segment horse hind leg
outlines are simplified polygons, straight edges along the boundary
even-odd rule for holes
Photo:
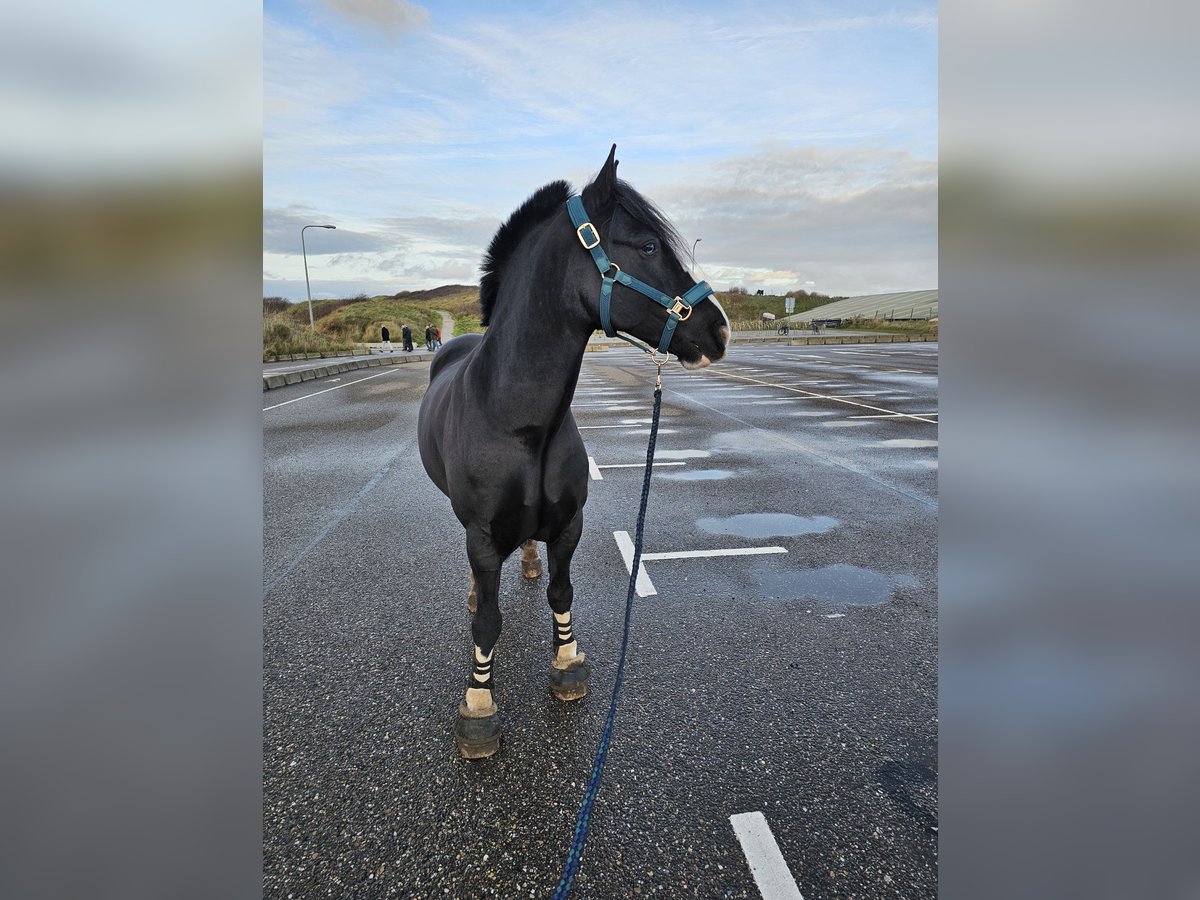
[[[538,551],[537,541],[532,539],[522,543],[522,556],[521,560],[522,574],[526,579],[535,580],[541,577],[542,571],[542,566]]]
[[[571,612],[573,588],[570,578],[570,563],[582,532],[582,513],[580,511],[560,536],[547,544],[550,574],[547,594],[553,617],[555,655],[551,665],[550,684],[554,697],[565,702],[580,699],[587,695],[591,669],[574,633]]]

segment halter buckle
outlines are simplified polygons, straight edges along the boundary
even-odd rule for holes
[[[690,316],[692,311],[692,307],[684,302],[681,298],[677,296],[673,305],[669,313],[677,316],[680,321],[686,321]]]
[[[599,245],[601,241],[599,233],[593,224],[589,222],[585,222],[576,229],[577,236],[584,248],[590,251]],[[590,229],[594,239],[590,244],[582,233],[585,228]]]

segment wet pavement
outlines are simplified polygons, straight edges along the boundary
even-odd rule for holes
[[[735,346],[729,359],[701,372],[665,369],[663,413],[646,533],[647,571],[657,592],[636,601],[626,678],[613,742],[574,897],[757,898],[759,893],[728,817],[761,810],[804,897],[934,897],[937,877],[937,557],[937,344],[791,347]],[[592,694],[576,704],[558,704],[547,690],[552,635],[543,579],[527,583],[511,559],[502,578],[504,630],[496,655],[497,696],[505,731],[500,754],[473,764],[459,760],[451,731],[471,649],[462,529],[420,465],[414,423],[429,364],[399,365],[360,383],[313,381],[264,393],[265,742],[264,895],[268,897],[548,897],[557,880],[609,702],[629,574],[613,532],[634,532],[654,372],[634,351],[587,354],[574,409],[594,465],[584,533],[574,564],[576,633],[593,666]]]

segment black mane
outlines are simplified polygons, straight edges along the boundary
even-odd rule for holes
[[[529,229],[544,220],[564,205],[573,191],[567,181],[557,180],[542,187],[527,199],[496,232],[489,246],[481,267],[483,273],[480,283],[480,293],[481,325],[488,325],[498,292],[503,267]]]
[[[646,225],[669,247],[678,259],[683,260],[687,258],[688,253],[684,239],[656,205],[643,196],[627,182],[617,179],[616,190],[617,203],[634,218]]]
[[[565,204],[572,192],[570,185],[564,180],[556,180],[539,189],[522,204],[496,232],[485,255],[481,268],[480,295],[481,325],[488,325],[499,289],[503,268],[528,230],[546,219]],[[616,202],[631,216],[651,228],[681,261],[687,257],[686,245],[682,237],[657,206],[643,196],[628,183],[618,179],[615,183]]]

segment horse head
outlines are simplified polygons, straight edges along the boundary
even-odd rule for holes
[[[596,227],[605,253],[618,270],[673,298],[683,297],[696,283],[681,261],[686,255],[684,241],[659,209],[630,185],[616,177],[615,144],[598,176],[582,191],[583,205]],[[696,303],[678,322],[667,349],[688,369],[702,368],[724,357],[730,334],[729,321],[715,297],[710,295]],[[613,329],[629,334],[656,348],[669,317],[668,309],[619,281],[612,285],[611,322]],[[600,282],[594,266],[583,280],[582,299],[596,322],[600,323]]]

